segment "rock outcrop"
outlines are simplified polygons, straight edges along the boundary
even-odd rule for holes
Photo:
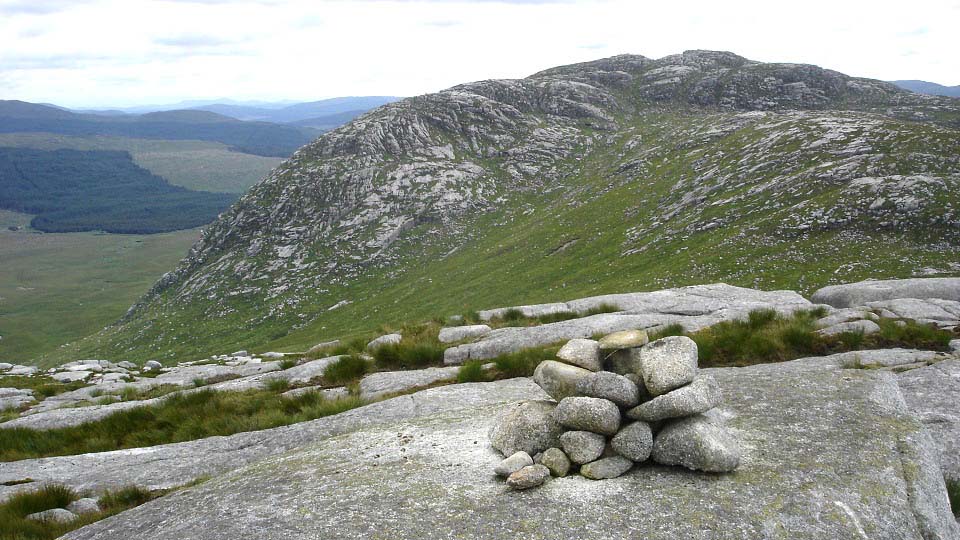
[[[837,308],[853,308],[867,305],[871,302],[875,302],[906,298],[913,299],[939,299],[960,302],[960,278],[922,278],[918,279],[884,280],[871,280],[848,284],[828,286],[818,290],[812,295],[811,300],[816,303],[827,304]]]
[[[645,538],[697,537],[706,529],[719,538],[762,538],[776,536],[817,539],[908,538],[956,538],[958,530],[948,504],[938,458],[923,424],[909,412],[892,373],[874,370],[840,370],[832,360],[814,359],[779,364],[704,370],[724,389],[725,403],[715,414],[735,433],[744,453],[735,473],[717,476],[661,466],[634,467],[629,473],[597,482],[576,475],[550,479],[539,488],[507,495],[507,486],[491,480],[491,472],[503,457],[483,443],[494,419],[509,403],[489,403],[434,411],[414,419],[357,423],[358,416],[350,417],[351,427],[320,438],[287,454],[278,455],[67,534],[66,539],[117,539],[148,536],[157,539],[242,537],[255,529],[260,539],[365,537],[374,534],[392,538],[447,538],[456,534],[488,538]],[[586,472],[597,479],[616,475],[619,463],[605,459]],[[528,384],[507,399],[537,399],[538,389]],[[490,394],[491,385],[468,385],[479,393]],[[457,392],[457,386],[428,392]]]

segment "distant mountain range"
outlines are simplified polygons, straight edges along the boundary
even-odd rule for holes
[[[329,129],[350,120],[366,111],[402,99],[394,96],[359,96],[357,97],[339,97],[310,102],[281,101],[277,102],[239,102],[227,99],[212,101],[185,101],[170,105],[153,105],[103,110],[89,110],[79,109],[72,112],[102,116],[140,115],[150,113],[177,110],[198,110],[211,112],[238,120],[296,124],[309,127],[321,126],[321,129]]]
[[[899,80],[891,82],[901,88],[918,93],[933,95],[952,97],[960,97],[960,85],[956,86],[946,86],[939,84],[926,81],[916,80]]]

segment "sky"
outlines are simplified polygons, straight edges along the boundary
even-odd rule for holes
[[[739,1],[541,0],[460,1],[438,0],[112,0],[0,0],[0,98],[52,103],[70,107],[117,107],[169,103],[187,99],[284,100],[309,101],[338,96],[373,95],[411,96],[440,90],[460,83],[493,78],[520,78],[550,67],[628,53],[656,58],[690,49],[727,50],[758,61],[811,63],[857,76],[884,79],[921,79],[948,85],[960,85],[960,0],[913,0],[909,3],[872,0]]]

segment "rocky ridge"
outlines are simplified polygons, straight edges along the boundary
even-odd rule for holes
[[[164,355],[197,350],[197,343],[244,337],[252,343],[297,342],[300,335],[357,330],[375,313],[391,319],[413,304],[442,309],[499,302],[523,292],[532,297],[559,297],[604,290],[673,285],[721,279],[744,285],[785,285],[800,289],[870,274],[895,275],[923,267],[934,273],[956,273],[960,262],[949,248],[958,232],[958,108],[954,100],[908,93],[884,82],[859,79],[813,66],[758,63],[724,52],[691,51],[658,59],[629,55],[547,70],[524,79],[480,81],[384,106],[302,148],[213,224],[176,270],[165,276],[120,324],[62,353],[89,351],[113,355]],[[829,262],[796,278],[790,272],[809,261],[813,252]],[[877,249],[848,249],[852,246],[890,247],[897,253],[881,258]],[[691,247],[710,257],[692,257]],[[590,280],[575,277],[593,270]]]

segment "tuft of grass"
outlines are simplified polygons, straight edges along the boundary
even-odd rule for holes
[[[207,381],[203,378],[201,377],[197,377],[193,379],[192,378],[192,382],[195,387],[198,388],[202,387],[207,385]]]
[[[506,323],[515,323],[520,322],[526,318],[522,311],[516,308],[512,308],[503,312],[498,318],[499,319]]]
[[[530,348],[511,353],[501,355],[491,360],[496,366],[499,378],[527,377],[532,376],[535,369],[540,362],[554,358],[560,347],[545,347],[541,348]]]
[[[726,321],[689,335],[698,344],[700,363],[704,367],[725,366],[739,366],[784,361],[805,356],[825,353],[829,349],[824,339],[816,333],[815,318],[810,312],[799,311],[789,316],[783,316],[772,310],[757,310],[748,314],[746,320]]]
[[[892,343],[897,343],[914,348],[945,350],[949,349],[949,342],[956,337],[948,331],[942,330],[931,324],[922,324],[912,320],[879,319],[878,324],[881,329],[879,333],[879,339]]]
[[[298,365],[298,360],[291,358],[285,358],[280,362],[279,366],[281,370],[285,370],[289,369]]]
[[[132,485],[105,492],[98,498],[99,512],[83,515],[69,523],[40,522],[26,519],[26,515],[56,508],[64,508],[72,502],[84,496],[91,496],[87,493],[80,493],[66,486],[55,484],[44,485],[33,491],[16,493],[0,504],[0,538],[14,540],[50,540],[61,537],[68,532],[137,506],[175,490],[194,485],[204,478],[176,488],[151,492],[143,488]]]
[[[960,480],[946,479],[946,486],[949,499],[954,516],[960,518]]]
[[[603,303],[598,306],[587,310],[583,316],[588,316],[607,313],[612,313],[622,311],[619,307],[615,305],[607,303]]]
[[[323,379],[330,384],[340,385],[356,381],[370,370],[370,365],[367,359],[356,354],[351,354],[341,358],[336,362],[327,367],[324,372]]]
[[[847,331],[849,332],[844,332],[837,335],[835,337],[844,347],[850,350],[858,350],[862,348],[866,337],[863,331]]]
[[[774,309],[762,309],[752,311],[748,314],[747,325],[752,329],[761,329],[767,327],[779,319],[780,319],[780,315]]]
[[[649,336],[650,341],[654,341],[666,337],[685,335],[685,329],[681,323],[673,323],[655,332],[652,332]]]
[[[563,311],[561,312],[553,313],[534,318],[535,321],[541,324],[546,324],[579,318],[582,316],[572,311]]]
[[[119,511],[125,509],[141,505],[149,501],[154,497],[151,492],[141,487],[134,485],[130,485],[106,493],[97,500],[102,510],[108,511],[113,510]]]
[[[442,364],[444,348],[439,343],[421,342],[412,343],[402,341],[397,344],[384,345],[371,352],[378,367],[390,369],[413,369]]]
[[[276,393],[282,393],[290,389],[290,384],[289,380],[282,378],[269,378],[265,383],[265,387],[268,391]]]
[[[325,356],[335,356],[356,354],[364,352],[366,345],[370,340],[362,337],[356,337],[345,341],[328,351],[323,352]]]
[[[17,428],[0,430],[0,461],[5,461],[142,447],[264,429],[301,422],[345,411],[367,403],[354,397],[328,401],[318,393],[309,393],[287,399],[270,390],[252,390],[240,392],[218,392],[206,389],[197,392],[173,395],[153,406],[144,406],[117,412],[105,418],[78,426],[44,430]]]
[[[461,383],[472,382],[487,382],[492,378],[483,367],[485,362],[481,360],[473,360],[465,363],[459,369],[457,377],[457,382]]]

